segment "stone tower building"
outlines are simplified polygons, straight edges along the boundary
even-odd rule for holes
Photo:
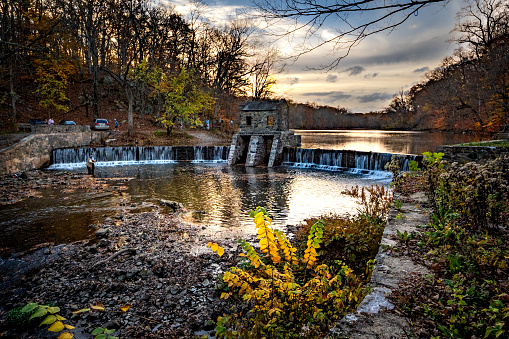
[[[233,137],[228,160],[229,165],[245,163],[245,166],[251,166],[266,165],[270,167],[276,166],[280,164],[282,160],[283,147],[300,147],[301,142],[300,137],[289,130],[289,108],[286,101],[283,99],[278,101],[254,101],[248,102],[240,107],[240,131],[236,133]]]

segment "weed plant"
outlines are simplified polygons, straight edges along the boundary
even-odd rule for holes
[[[373,259],[378,249],[379,243],[391,201],[390,190],[377,186],[366,189],[355,188],[347,193],[360,198],[361,202],[358,215],[354,217],[329,215],[319,219],[310,220],[303,225],[297,240],[298,245],[294,247],[282,232],[276,229],[272,229],[271,220],[264,208],[259,207],[250,213],[258,229],[259,251],[246,241],[238,240],[245,253],[240,254],[241,262],[224,273],[220,286],[222,299],[234,299],[243,305],[234,307],[237,311],[219,318],[216,324],[217,338],[324,338],[331,327],[348,312],[354,311],[367,292],[366,283],[370,278],[373,267]],[[220,256],[224,253],[223,249],[215,243],[208,243],[209,247]],[[355,272],[349,265],[355,265]]]
[[[420,247],[411,249],[429,264],[433,273],[409,286],[408,292],[399,294],[398,299],[400,307],[413,321],[415,338],[509,338],[509,271],[507,265],[509,258],[509,236],[507,231],[509,212],[509,157],[501,157],[483,164],[470,163],[463,165],[451,164],[441,161],[440,156],[428,154],[423,170],[416,173],[424,179],[432,208],[431,223],[419,237]]]
[[[356,186],[342,193],[358,198],[359,207],[355,215],[340,215],[332,213],[327,215],[323,215],[318,219],[309,219],[301,227],[297,233],[298,244],[301,244],[300,251],[305,244],[304,240],[311,226],[318,220],[324,220],[324,226],[323,248],[319,251],[321,262],[330,263],[336,260],[342,260],[359,275],[363,276],[368,262],[376,256],[392,200],[392,191],[383,186],[360,187]]]

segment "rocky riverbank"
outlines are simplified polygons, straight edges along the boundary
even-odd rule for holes
[[[68,324],[76,327],[74,334],[76,338],[89,338],[92,330],[98,326],[118,329],[116,334],[124,338],[192,338],[196,332],[204,334],[214,328],[213,320],[227,311],[229,306],[215,295],[216,277],[225,269],[233,265],[238,254],[237,235],[232,233],[215,235],[205,231],[205,227],[184,222],[185,211],[180,210],[175,213],[168,213],[168,207],[152,205],[152,212],[130,213],[128,209],[98,225],[93,237],[85,241],[55,246],[51,245],[23,253],[19,253],[0,261],[0,336],[8,338],[39,338],[47,336],[47,332],[35,328],[27,332],[7,326],[5,314],[14,308],[32,302],[44,304],[53,303],[61,308],[60,314],[66,318]],[[65,173],[57,174],[41,171],[27,172],[27,178],[3,178],[2,197],[8,202],[14,202],[37,193],[37,185],[65,183],[67,189],[81,185],[89,189],[97,189],[103,185],[99,180],[77,174]],[[205,247],[208,241],[217,242],[226,249],[222,259]],[[105,312],[94,311],[77,314],[70,313],[90,305],[104,305]],[[124,313],[120,307],[128,304],[132,306]]]
[[[46,171],[44,170],[31,170],[33,171],[22,172],[11,175],[4,175],[0,177],[0,206],[13,204],[28,198],[40,197],[39,189],[51,186],[63,189],[70,193],[74,190],[100,191],[105,187],[104,182],[96,179],[90,176],[78,173]]]

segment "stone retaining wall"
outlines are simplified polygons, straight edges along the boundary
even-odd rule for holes
[[[445,154],[443,159],[449,162],[467,163],[468,162],[485,162],[496,158],[502,156],[509,156],[509,147],[501,147],[479,146],[442,146],[437,148],[437,152],[442,152]]]
[[[70,133],[91,132],[90,127],[86,125],[32,125],[31,132],[37,134],[43,134],[64,133]]]
[[[0,174],[11,174],[19,172],[42,168],[49,166],[53,149],[88,146],[92,143],[102,142],[107,136],[109,132],[91,132],[89,126],[61,126],[43,126],[46,128],[37,129],[37,133],[29,136],[23,139],[18,143],[0,151]]]

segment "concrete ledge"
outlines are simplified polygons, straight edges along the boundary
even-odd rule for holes
[[[429,224],[429,217],[421,207],[415,205],[426,201],[424,195],[418,193],[411,197],[412,203],[404,203],[399,211],[392,210],[383,234],[380,248],[375,260],[376,261],[370,284],[372,290],[363,300],[356,311],[345,316],[336,326],[332,328],[328,337],[367,338],[387,339],[392,338],[409,338],[410,324],[407,319],[396,314],[385,312],[395,307],[387,298],[393,291],[397,289],[400,283],[414,275],[423,275],[431,273],[426,267],[415,264],[410,258],[394,255],[392,251],[386,249],[390,246],[394,246],[398,243],[393,238],[398,231],[403,233],[407,231],[409,233],[418,231],[417,226]]]

